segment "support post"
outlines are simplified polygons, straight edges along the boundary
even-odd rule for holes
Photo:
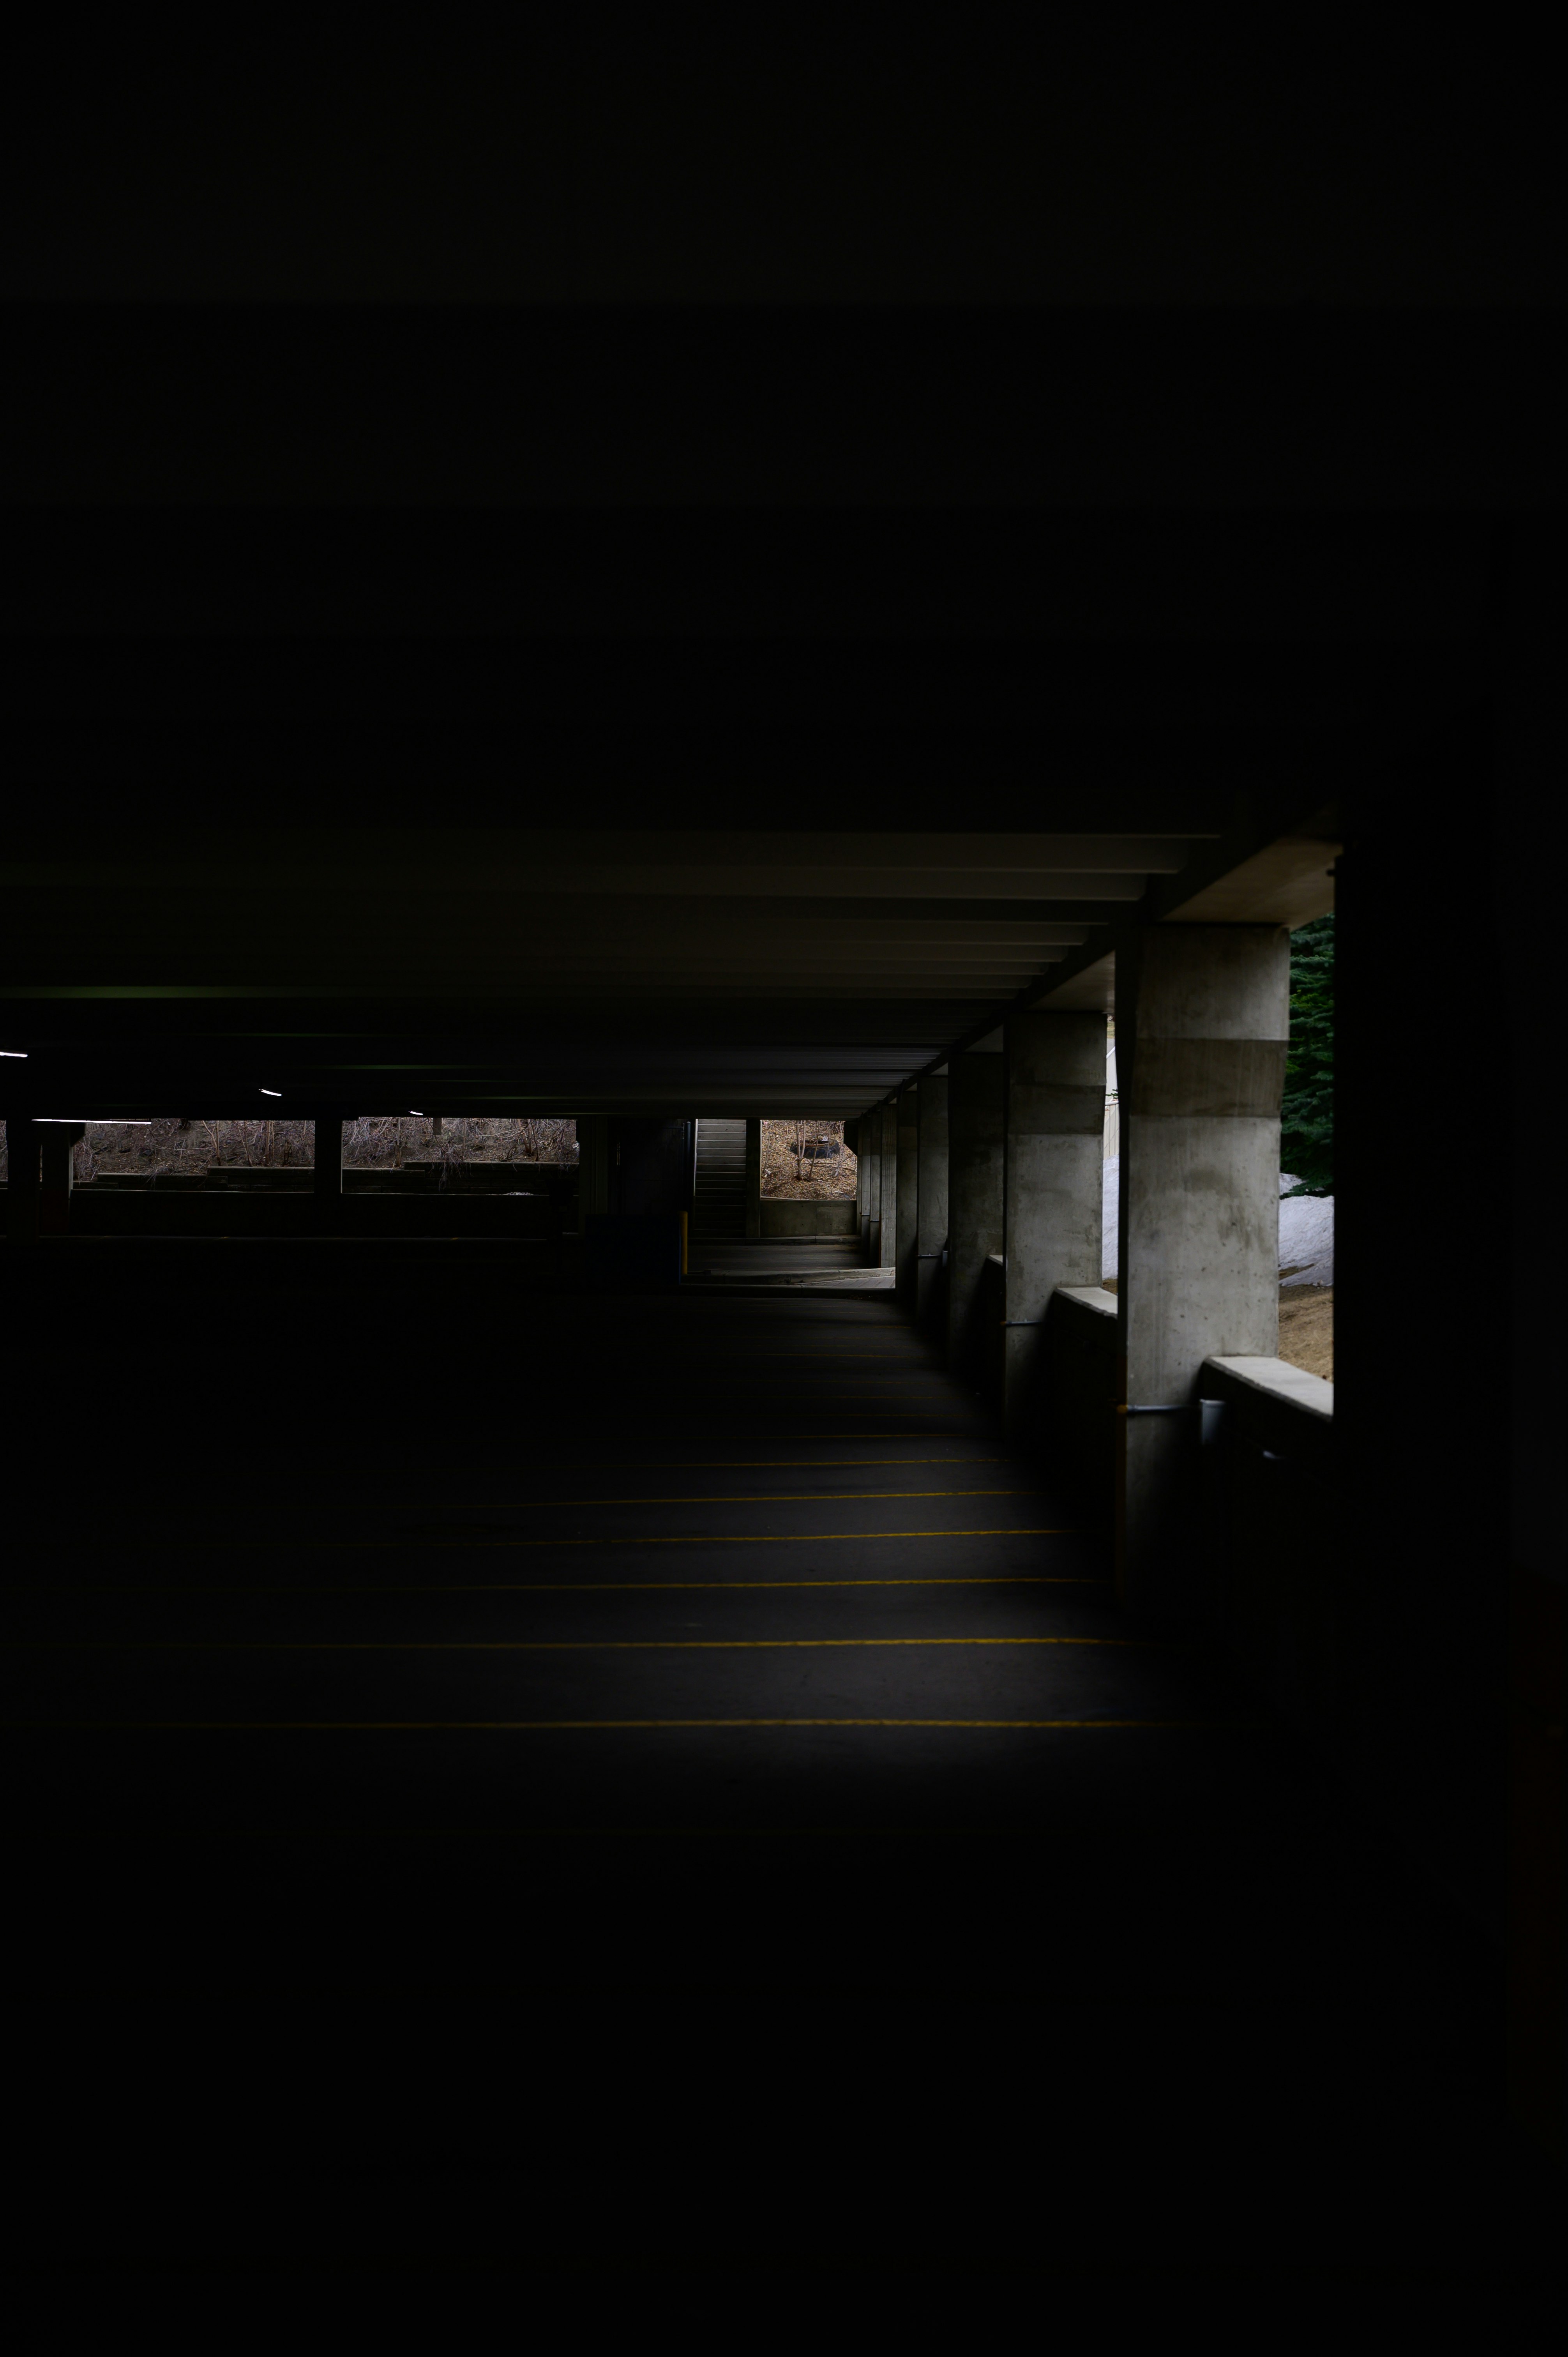
[[[866,1175],[865,1159],[861,1150],[860,1123],[853,1117],[846,1117],[843,1126],[843,1138],[846,1151],[854,1153],[856,1159],[856,1189],[855,1229],[864,1254],[866,1226]]]
[[[1193,1408],[1203,1360],[1217,1353],[1277,1356],[1279,1117],[1288,1038],[1289,941],[1283,927],[1167,924],[1146,929],[1118,959],[1117,1036],[1122,1117],[1119,1337],[1123,1381],[1117,1507],[1117,1581],[1122,1600],[1144,1620],[1176,1622],[1192,1618],[1204,1603],[1196,1495],[1197,1461],[1196,1415],[1138,1414],[1139,1408]]]
[[[918,1211],[918,1127],[919,1085],[912,1082],[904,1088],[897,1100],[897,1232],[896,1267],[896,1294],[906,1313],[913,1315],[916,1303]]]
[[[970,1049],[950,1059],[949,1156],[948,1361],[955,1374],[978,1380],[986,1371],[985,1339],[979,1330],[979,1305],[988,1256],[1004,1249],[1004,1060],[999,1049]]]
[[[861,1140],[860,1165],[865,1179],[865,1209],[862,1224],[863,1254],[867,1265],[878,1266],[880,1260],[881,1174],[881,1108],[874,1106],[860,1121],[859,1133]]]
[[[747,1238],[758,1238],[760,1234],[761,1167],[761,1119],[746,1119],[745,1133],[745,1232]]]
[[[70,1203],[74,1177],[74,1146],[85,1136],[85,1124],[51,1122],[33,1125],[40,1146],[40,1180],[38,1202],[38,1231],[40,1235],[66,1235],[70,1230]]]
[[[608,1210],[609,1184],[608,1126],[607,1116],[578,1116],[577,1132],[579,1149],[578,1176],[578,1234],[585,1234],[587,1217]]]
[[[899,1184],[898,1157],[898,1112],[897,1099],[891,1099],[880,1108],[881,1135],[881,1217],[878,1260],[881,1268],[894,1269],[897,1262]]]
[[[7,1234],[12,1245],[31,1244],[38,1238],[40,1183],[40,1133],[27,1113],[11,1113],[6,1115],[7,1175]]]
[[[923,1079],[918,1092],[918,1199],[915,1311],[917,1321],[923,1329],[945,1330],[945,1292],[942,1257],[949,1228],[949,1079],[946,1066],[940,1074]]]
[[[337,1114],[328,1114],[318,1112],[314,1118],[313,1183],[313,1222],[319,1232],[331,1232],[339,1226],[343,1196],[342,1160],[343,1117]]]
[[[1004,1027],[1005,1124],[1004,1251],[1005,1262],[1002,1379],[1004,1429],[1013,1443],[1026,1442],[1038,1421],[1043,1328],[1051,1294],[1058,1285],[1099,1285],[1101,1270],[1106,1025],[1102,1013],[1035,1011],[1011,1015]]]

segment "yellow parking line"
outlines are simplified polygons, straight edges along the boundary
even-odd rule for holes
[[[1100,1730],[1230,1731],[1262,1729],[1265,1720],[1004,1718],[975,1719],[923,1717],[736,1717],[693,1718],[564,1719],[451,1721],[329,1721],[13,1720],[1,1722],[8,1730],[94,1732],[424,1732],[727,1730],[766,1728],[859,1728],[974,1731],[1044,1731]]]
[[[1110,1646],[1176,1651],[1172,1645],[1125,1638],[1031,1636],[781,1640],[512,1641],[207,1641],[22,1640],[0,1641],[0,1651],[113,1652],[476,1652],[731,1650],[787,1650],[1020,1646]]]
[[[622,1534],[487,1539],[309,1539],[282,1535],[225,1542],[225,1552],[298,1550],[334,1552],[375,1548],[386,1551],[515,1551],[548,1548],[791,1544],[809,1544],[881,1540],[899,1541],[1004,1536],[1079,1535],[1071,1526],[997,1526],[985,1528],[816,1533]]]
[[[359,1512],[395,1511],[435,1514],[440,1512],[540,1512],[548,1510],[687,1503],[842,1502],[853,1501],[878,1501],[965,1497],[983,1498],[1036,1496],[1031,1488],[931,1490],[771,1493],[745,1491],[712,1494],[682,1493],[602,1498],[554,1498],[521,1501],[514,1509],[502,1506],[439,1509],[435,1507],[385,1510],[366,1507]]]
[[[53,1596],[212,1595],[220,1597],[292,1595],[494,1595],[698,1592],[705,1593],[831,1588],[1048,1585],[1109,1587],[1111,1582],[1097,1575],[980,1575],[743,1580],[489,1582],[316,1584],[288,1583],[230,1585],[159,1582],[64,1587],[57,1583],[35,1583],[29,1587],[13,1587],[11,1592],[44,1592]]]
[[[744,1460],[610,1460],[607,1469],[661,1469],[667,1471],[695,1469],[862,1469],[872,1467],[946,1464],[990,1465],[1006,1461],[1001,1458],[965,1458],[883,1459]],[[334,1506],[328,1511],[349,1512],[371,1512],[503,1511],[539,1502],[528,1499],[494,1501],[441,1500],[376,1501]],[[592,1467],[565,1469],[599,1469]]]

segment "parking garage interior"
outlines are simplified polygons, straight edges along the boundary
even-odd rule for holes
[[[7,1991],[27,2040],[17,2266],[394,2272],[402,2266],[1034,2276],[1080,2287],[1379,2287],[1403,2302],[1554,2298],[1563,2142],[1561,1280],[1534,1208],[1549,1098],[1551,823],[1563,774],[1562,337],[1539,309],[927,302],[106,300],[66,277],[7,307],[0,1092],[4,1092]],[[1290,931],[1336,911],[1336,1382],[1280,1361],[1276,1212]],[[214,1123],[310,1122],[311,1164],[245,1185],[78,1182],[84,1123],[167,1120],[196,1105]],[[424,1120],[575,1124],[576,1155],[511,1185],[375,1186],[344,1153],[358,1120],[406,1104]],[[855,1192],[764,1222],[759,1123],[843,1123]],[[1121,1092],[1118,1291],[1100,1266],[1106,1025],[1114,1020]]]

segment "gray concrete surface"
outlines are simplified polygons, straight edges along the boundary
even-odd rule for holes
[[[1003,1421],[1013,1443],[1020,1441],[1036,1417],[1047,1307],[1057,1286],[1091,1284],[1100,1273],[1102,1209],[1105,1017],[1094,1012],[1034,1012],[1011,1015],[1005,1028],[1004,1069],[1005,1134],[1004,1238],[1005,1326],[1001,1361]]]
[[[1288,1026],[1289,936],[1280,926],[1164,925],[1147,929],[1118,985],[1118,1044],[1122,1087],[1120,1335],[1130,1405],[1186,1405],[1204,1360],[1216,1354],[1278,1355],[1279,1125]],[[1121,1501],[1122,1598],[1135,1610],[1183,1618],[1195,1608],[1183,1490],[1192,1477],[1181,1420],[1169,1415],[1128,1415]]]
[[[983,1338],[977,1329],[982,1289],[988,1256],[1002,1250],[1004,1236],[1004,1072],[1001,1053],[972,1049],[950,1059],[949,1105],[949,1240],[947,1325],[949,1362],[955,1372],[972,1379],[984,1361]]]
[[[940,1310],[945,1328],[943,1251],[947,1242],[949,1219],[949,1078],[946,1071],[920,1082],[918,1107],[918,1206],[916,1318],[924,1330],[934,1327]]]

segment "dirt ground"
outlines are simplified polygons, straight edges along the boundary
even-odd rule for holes
[[[1280,1357],[1291,1364],[1332,1382],[1333,1378],[1333,1286],[1292,1286],[1280,1288]]]
[[[763,1120],[761,1125],[761,1192],[764,1197],[797,1200],[826,1200],[855,1195],[857,1188],[857,1160],[844,1144],[843,1121],[812,1120]],[[837,1156],[800,1159],[800,1178],[797,1178],[796,1145],[820,1145],[823,1140],[841,1147]]]
[[[1286,1362],[1331,1382],[1333,1378],[1333,1286],[1281,1286],[1280,1292],[1280,1334],[1278,1356]],[[1116,1278],[1105,1282],[1105,1289],[1114,1294],[1118,1287]]]

